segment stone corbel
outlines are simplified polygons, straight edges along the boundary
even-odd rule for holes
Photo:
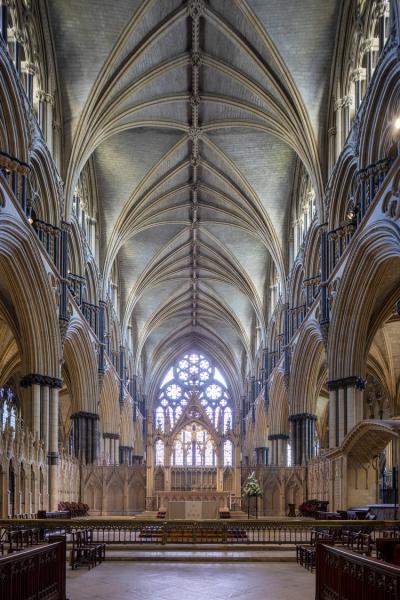
[[[43,90],[37,90],[36,95],[39,101],[47,103],[51,105],[54,105],[54,95],[48,93]]]
[[[387,0],[381,0],[375,4],[374,13],[375,18],[379,18],[390,15],[390,2]]]

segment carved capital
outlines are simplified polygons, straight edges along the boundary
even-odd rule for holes
[[[359,390],[363,390],[366,384],[366,380],[358,376],[351,376],[335,380],[331,380],[327,382],[328,390],[331,391],[336,390],[342,388],[354,387]]]
[[[23,388],[29,387],[32,385],[36,385],[47,386],[51,388],[57,388],[62,389],[63,383],[61,379],[39,374],[28,374],[21,379],[20,384]]]

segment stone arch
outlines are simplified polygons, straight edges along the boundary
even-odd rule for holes
[[[268,418],[265,401],[260,395],[256,400],[255,405],[255,417],[254,440],[255,448],[267,446],[268,433],[269,429],[268,424]]]
[[[70,393],[72,397],[72,403],[74,411],[84,411],[92,413],[97,413],[98,385],[97,360],[95,351],[87,329],[77,317],[70,320],[64,347],[64,367],[68,372],[69,380],[71,383]]]
[[[95,264],[94,260],[90,260],[86,265],[85,269],[86,289],[86,296],[85,300],[93,305],[97,305],[99,301],[99,294],[98,275],[97,268]]]
[[[304,268],[302,260],[298,259],[293,266],[293,267],[289,283],[289,304],[290,308],[299,306],[305,303],[304,292],[303,288],[304,276]]]
[[[361,504],[366,505],[376,502],[377,488],[377,481],[378,457],[391,440],[395,449],[394,464],[398,464],[399,458],[399,432],[400,423],[396,420],[377,421],[373,420],[364,420],[354,427],[352,431],[344,438],[341,449],[346,457],[346,496],[347,505]]]
[[[134,443],[134,432],[133,409],[132,404],[130,399],[126,398],[121,408],[120,415],[120,446],[133,447]]]
[[[69,243],[68,262],[68,270],[73,274],[78,276],[83,277],[85,272],[85,255],[82,238],[80,233],[79,228],[76,222],[72,220],[70,227]]]
[[[13,323],[12,327],[16,338],[21,341],[23,370],[26,374],[39,374],[58,378],[60,373],[61,344],[54,293],[50,286],[49,280],[45,273],[37,247],[32,238],[34,234],[15,222],[10,215],[5,215],[1,218],[0,239],[0,295],[3,303],[7,308]]]
[[[312,321],[301,331],[292,356],[289,392],[291,414],[306,413],[315,414],[316,402],[317,396],[319,392],[318,385],[320,378],[321,370],[325,369],[326,361],[326,355],[322,337],[317,321]]]
[[[320,246],[319,225],[315,222],[313,222],[309,229],[305,244],[303,261],[304,267],[304,273],[306,280],[319,275],[320,269]]]
[[[32,170],[30,179],[31,185],[32,207],[38,219],[57,227],[61,227],[61,207],[59,201],[57,186],[57,182],[55,178],[55,171],[53,166],[47,149],[40,145],[36,145],[31,153],[31,160]]]
[[[396,146],[394,138],[393,121],[398,116],[400,108],[400,92],[398,83],[400,72],[397,52],[389,52],[385,57],[377,73],[377,77],[371,90],[362,123],[362,128],[360,134],[360,148],[359,165],[363,168],[382,159],[388,158],[391,151],[395,151]]]
[[[108,433],[119,434],[120,430],[120,418],[121,420],[119,401],[119,387],[114,370],[110,368],[105,373],[101,389],[100,398],[100,411],[102,431]]]
[[[369,229],[354,240],[352,255],[347,264],[340,282],[333,308],[328,346],[329,378],[333,380],[348,377],[361,377],[365,374],[368,350],[379,324],[390,315],[400,294],[400,283],[398,275],[400,267],[400,229],[397,224],[386,220],[380,220],[371,225]]]
[[[288,391],[283,370],[277,368],[272,375],[270,383],[269,396],[269,409],[268,418],[270,430],[270,434],[274,434],[287,433],[288,429],[289,404]]]
[[[23,105],[23,100],[17,87],[15,76],[11,68],[9,61],[2,52],[0,58],[0,104],[2,117],[0,120],[0,146],[3,152],[11,158],[16,158],[26,165],[29,161],[29,136],[25,111]]]
[[[341,154],[335,175],[333,179],[333,185],[327,196],[329,203],[327,207],[328,228],[329,232],[339,227],[348,220],[347,215],[350,202],[354,192],[355,180],[357,169],[357,161],[355,156],[353,147],[347,143]]]

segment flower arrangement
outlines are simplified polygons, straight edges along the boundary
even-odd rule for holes
[[[263,495],[263,492],[256,478],[254,470],[248,477],[243,487],[242,494],[243,496],[248,498],[253,497],[259,497]]]

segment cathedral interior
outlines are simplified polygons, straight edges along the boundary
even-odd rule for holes
[[[397,520],[400,453],[400,0],[83,0],[0,0],[0,520],[5,533],[9,522],[34,522],[40,513],[55,517],[63,513],[101,523],[151,521],[161,525],[178,520],[209,523],[221,520],[300,523],[311,500],[319,501],[321,519],[364,510],[382,523]],[[258,490],[247,494],[249,480]]]

